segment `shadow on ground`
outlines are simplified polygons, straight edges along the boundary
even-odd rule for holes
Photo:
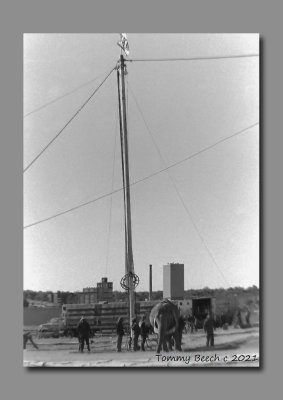
[[[244,340],[240,341],[236,341],[228,343],[216,344],[215,346],[211,347],[207,347],[206,345],[202,346],[191,347],[187,346],[182,346],[183,351],[187,352],[190,351],[204,351],[227,350],[232,350],[240,348],[240,346],[246,342],[247,341]]]

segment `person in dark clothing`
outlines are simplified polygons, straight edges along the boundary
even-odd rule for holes
[[[247,311],[245,318],[246,319],[246,323],[247,327],[250,327],[250,311],[248,308]]]
[[[179,331],[180,343],[182,343],[182,336],[185,325],[185,322],[183,317],[181,315],[179,318]]]
[[[226,322],[226,318],[223,312],[222,312],[220,317],[221,325],[220,324],[221,328],[224,326]]]
[[[214,346],[214,334],[215,322],[211,314],[209,312],[204,322],[204,331],[206,332],[207,338],[206,345],[207,347],[212,346]]]
[[[30,332],[27,332],[23,334],[23,348],[26,349],[27,342],[30,341],[30,342],[33,346],[34,347],[37,349],[38,349],[38,347],[33,340],[32,336]]]
[[[189,315],[188,318],[188,328],[191,334],[192,333],[194,332],[194,319],[192,315]]]
[[[122,339],[124,335],[123,319],[121,316],[118,320],[116,329],[117,335],[117,352],[121,352]]]
[[[234,325],[235,329],[236,328],[239,326],[241,328],[243,328],[242,318],[241,314],[241,310],[238,310],[237,314],[236,315],[236,321]]]
[[[88,351],[90,352],[89,338],[90,336],[91,331],[90,326],[86,319],[85,319],[83,315],[77,327],[77,329],[79,340],[79,344],[80,342],[79,348],[80,352],[83,352],[84,348],[84,343],[86,343]]]
[[[141,350],[144,351],[145,351],[145,344],[147,336],[147,330],[145,322],[146,317],[144,316],[143,315],[142,320],[140,326],[141,343]]]
[[[135,351],[139,350],[138,341],[138,340],[140,333],[140,329],[138,324],[136,318],[133,318],[132,323],[133,341],[133,347],[134,351]]]
[[[194,329],[196,333],[198,330],[198,329],[202,323],[203,320],[201,318],[197,317],[194,314],[193,319]]]

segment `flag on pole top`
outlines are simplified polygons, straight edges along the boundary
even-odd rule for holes
[[[129,54],[129,45],[126,33],[120,33],[120,40],[117,44],[119,45],[117,46],[120,46],[126,55],[127,57]]]

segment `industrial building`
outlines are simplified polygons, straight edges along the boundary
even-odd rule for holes
[[[163,266],[163,297],[172,300],[176,304],[177,304],[181,314],[184,317],[188,317],[189,315],[193,315],[200,320],[204,319],[209,311],[215,312],[215,299],[208,297],[198,298],[184,299],[184,264],[176,263],[169,263]]]
[[[108,282],[107,278],[102,278],[101,282],[97,283],[97,287],[90,287],[84,288],[82,292],[78,293],[77,302],[63,304],[62,309],[62,315],[64,322],[65,329],[68,331],[75,331],[78,322],[82,314],[85,315],[95,332],[98,330],[105,333],[114,333],[118,317],[123,317],[125,326],[129,327],[129,317],[128,302],[113,302],[113,282]],[[217,298],[206,296],[196,296],[186,299],[184,297],[184,264],[176,263],[170,263],[163,266],[163,298],[169,299],[177,305],[182,316],[186,319],[190,316],[194,316],[198,321],[200,328],[208,312],[212,312],[215,316],[223,313],[234,315],[239,308],[245,310],[245,305],[252,301],[250,298],[242,299],[232,296],[231,298],[225,294],[225,298]],[[138,301],[135,305],[135,312],[138,317],[146,315],[146,323],[149,323],[149,315],[152,308],[159,300],[152,301],[152,265],[149,265],[149,301]]]
[[[184,264],[174,263],[169,263],[163,266],[163,298],[167,298],[173,300],[180,300],[184,298]]]
[[[81,292],[70,293],[58,292],[53,294],[53,302],[57,304],[89,304],[103,302],[109,302],[113,301],[113,282],[108,282],[108,277],[103,277],[99,283],[98,281],[96,287],[88,287],[84,288]]]
[[[107,277],[103,277],[100,282],[98,282],[96,287],[91,287],[83,288],[83,292],[79,293],[79,302],[77,303],[84,304],[88,304],[102,302],[102,301],[109,302],[113,301],[113,282],[108,282],[108,281]]]

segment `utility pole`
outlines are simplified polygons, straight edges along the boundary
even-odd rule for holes
[[[153,300],[152,299],[152,266],[150,263],[149,268],[149,301]]]
[[[124,204],[125,226],[125,276],[124,285],[127,289],[129,294],[129,323],[131,327],[131,322],[135,315],[135,280],[133,256],[132,245],[131,213],[130,194],[129,163],[128,150],[127,127],[126,99],[125,82],[126,64],[122,53],[120,56],[120,61],[117,67],[118,94],[119,98],[119,109],[120,131],[122,166],[123,182]]]

